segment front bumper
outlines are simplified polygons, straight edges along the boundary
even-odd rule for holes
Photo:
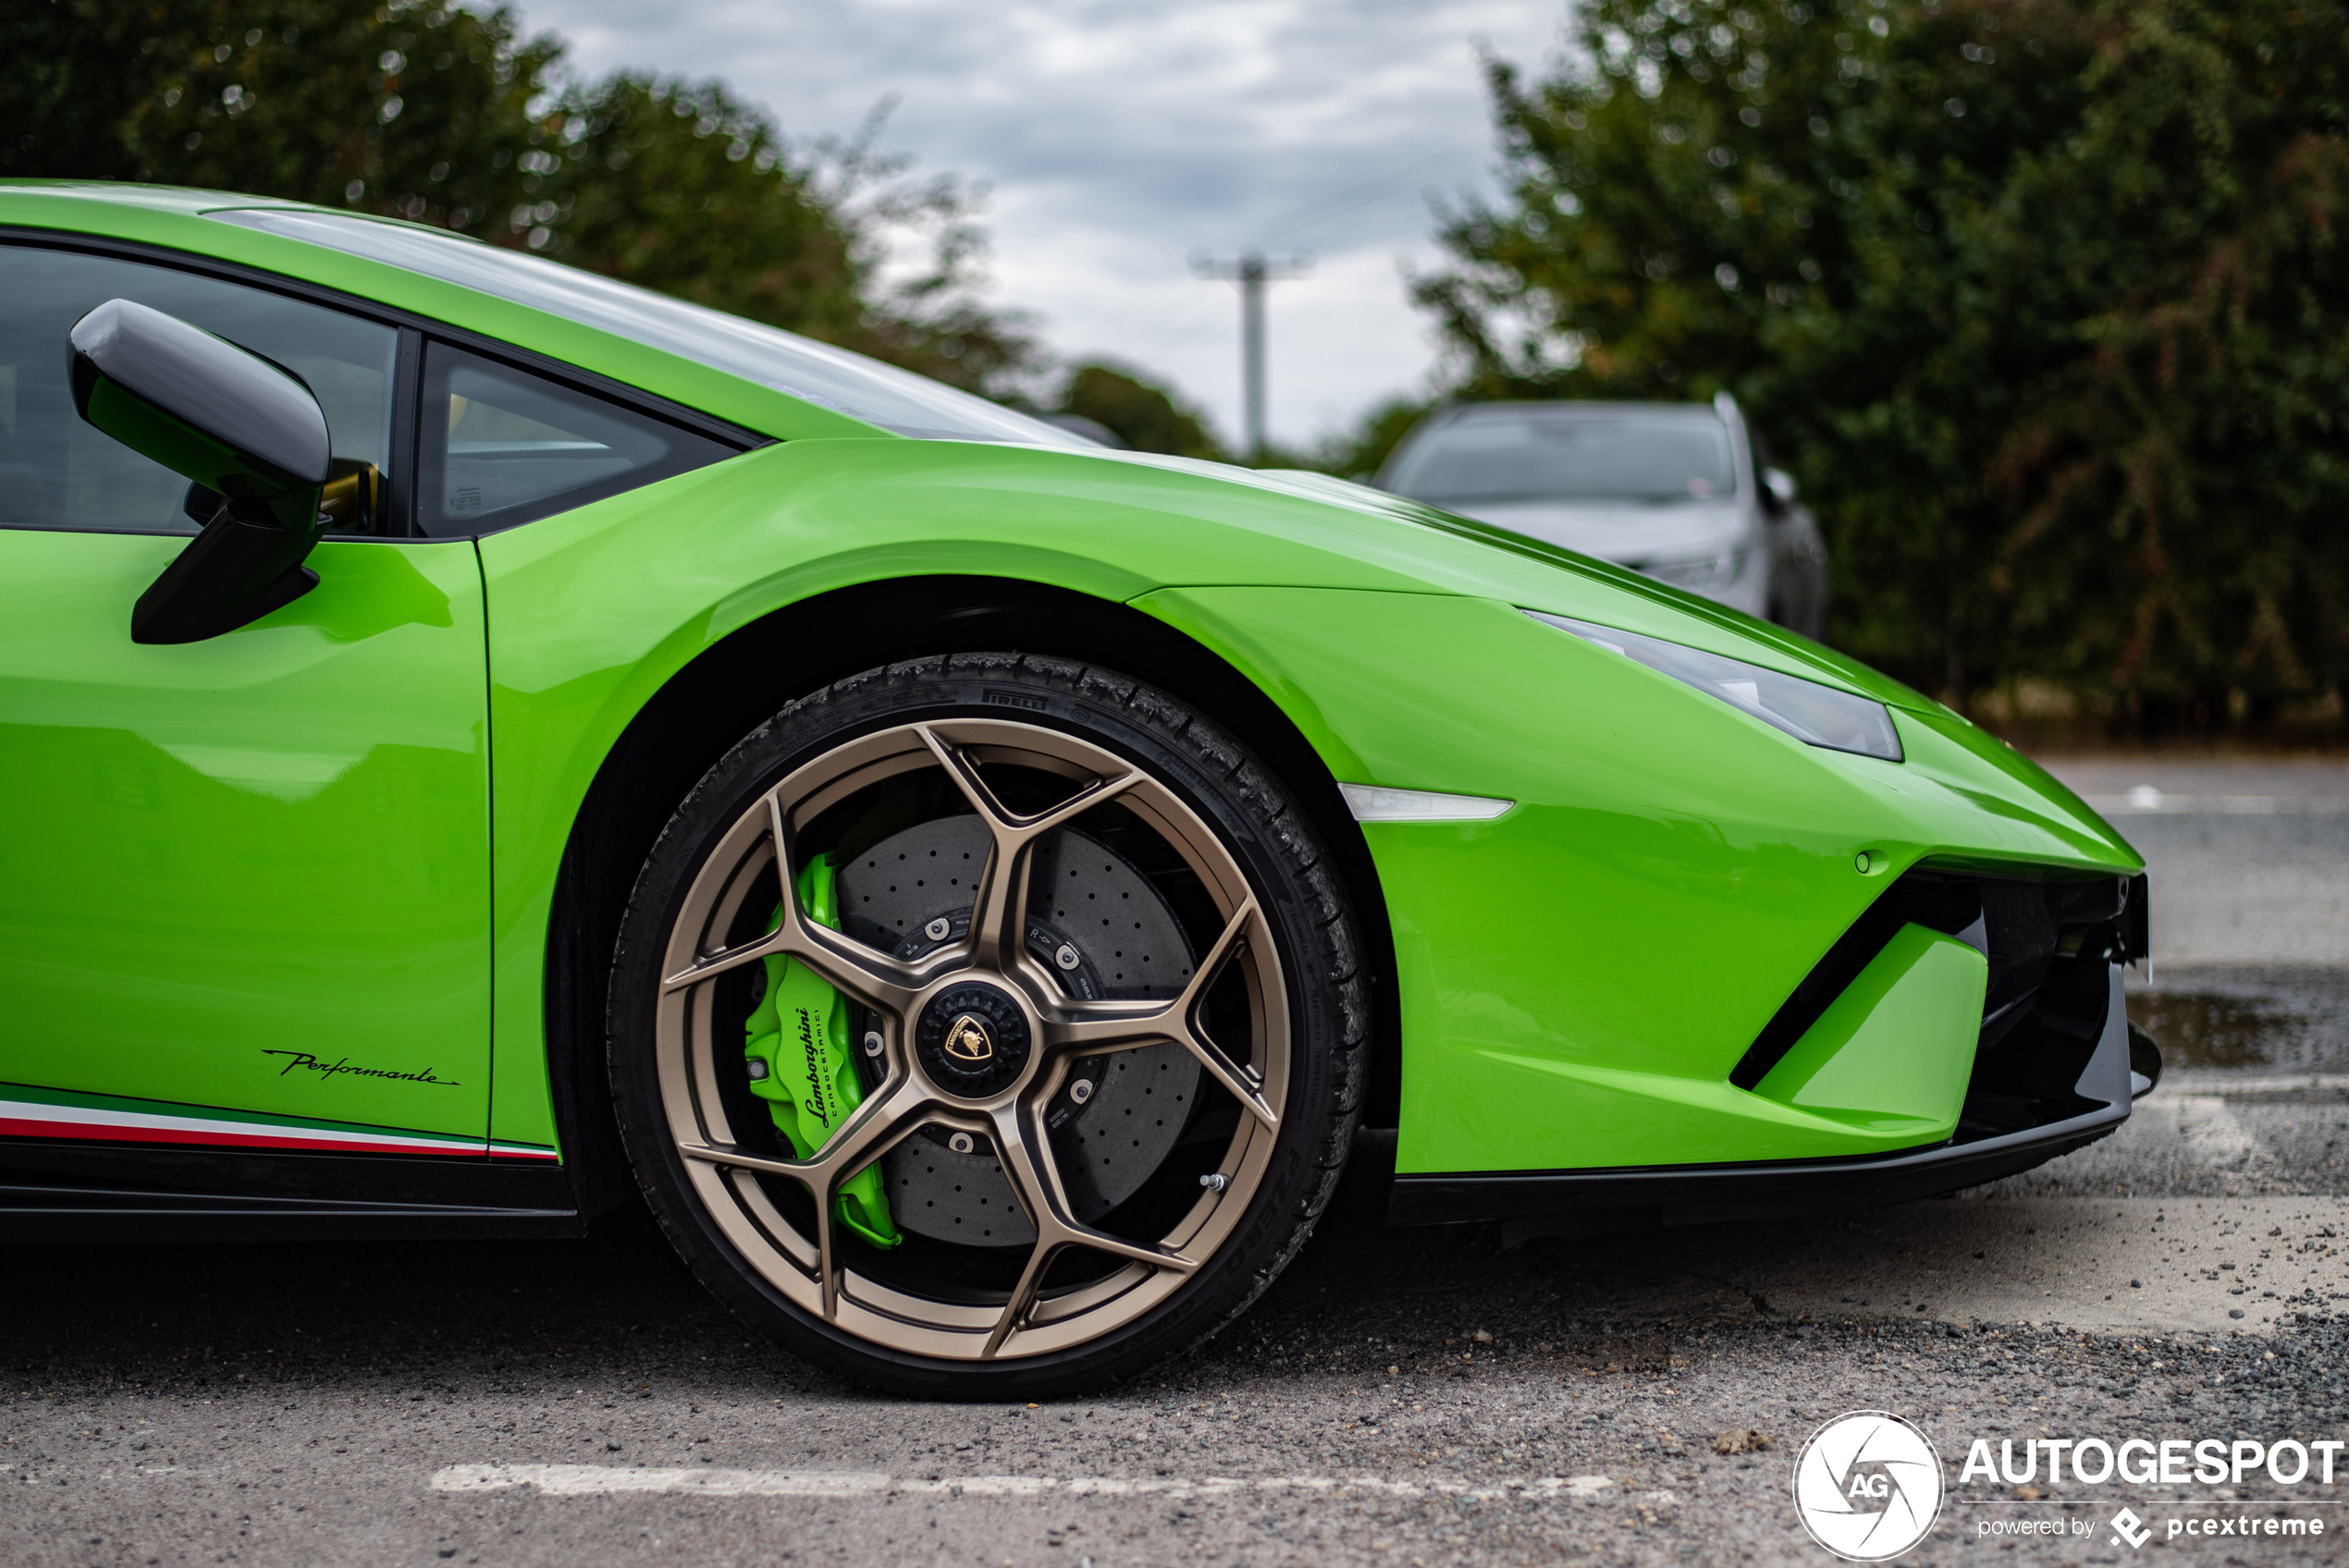
[[[1860,1158],[1536,1172],[1406,1174],[1396,1179],[1388,1215],[1392,1223],[1415,1224],[1501,1219],[1522,1236],[1789,1217],[1902,1202],[1977,1185],[2027,1170],[2107,1136],[2127,1120],[2133,1104],[2129,1035],[2120,964],[2109,964],[2109,995],[2102,1029],[2085,1064],[2070,1088],[2083,1108],[2039,1124],[2002,1130],[1987,1121],[1964,1119],[1950,1142],[1935,1147]]]
[[[1522,1235],[1802,1215],[1933,1195],[2017,1173],[2108,1135],[2159,1075],[2158,1051],[2127,1022],[2122,965],[2146,954],[2150,934],[2144,876],[2034,883],[1920,868],[1900,879],[1851,926],[1789,996],[1728,1077],[1740,1091],[1779,1096],[1785,1070],[1817,1055],[1817,1043],[1905,937],[1936,939],[1973,965],[1982,1016],[1956,1062],[1963,1097],[1934,1144],[1855,1156],[1584,1170],[1399,1174],[1393,1189],[1389,1217],[1398,1224],[1502,1219]],[[1863,1048],[1894,1050],[1907,1073],[1921,1077],[1925,1041],[1898,1032]]]

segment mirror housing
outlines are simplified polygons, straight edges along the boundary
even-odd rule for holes
[[[1792,476],[1783,469],[1770,467],[1763,469],[1762,477],[1764,489],[1772,503],[1771,510],[1783,511],[1789,508],[1795,504],[1798,493],[1796,484]]]
[[[306,593],[319,579],[301,564],[326,526],[318,507],[331,470],[330,438],[324,412],[306,384],[267,360],[150,307],[117,298],[93,309],[70,330],[70,383],[77,413],[92,426],[191,482],[218,504],[198,535],[140,597],[131,617],[132,641],[155,645],[200,641],[249,624]]]

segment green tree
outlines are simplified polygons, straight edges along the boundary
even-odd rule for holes
[[[970,194],[950,179],[909,186],[903,163],[873,155],[878,116],[854,140],[792,147],[765,111],[722,86],[625,70],[596,82],[564,81],[559,39],[522,36],[509,9],[366,0],[23,1],[0,15],[0,174],[161,182],[286,197],[418,221],[522,248],[895,361],[973,389],[988,389],[1028,369],[1036,352],[1020,322],[978,301],[977,266],[984,252]],[[932,263],[902,287],[879,284],[886,235],[927,230]]]
[[[977,299],[983,239],[969,220],[973,201],[951,178],[911,186],[898,181],[905,163],[872,153],[884,114],[878,111],[851,141],[825,141],[797,157],[765,110],[741,99],[722,84],[624,71],[560,92],[529,131],[525,199],[503,219],[510,242],[527,244],[555,258],[880,357],[974,391],[994,390],[1032,367],[1036,352],[1018,318],[986,308]],[[888,288],[879,283],[882,232],[926,229],[933,239],[929,267]]]
[[[507,214],[535,185],[525,159],[540,127],[531,112],[561,53],[553,38],[520,39],[510,14],[325,0],[258,0],[254,4],[28,0],[0,19],[0,170],[14,175],[161,182],[273,195],[429,222],[487,238],[504,232]]]
[[[1837,641],[1959,701],[2021,676],[2063,681],[2116,716],[2157,726],[2336,693],[2349,668],[2349,472],[2338,423],[2349,386],[2349,283],[2334,225],[2349,191],[2349,25],[2339,4],[2094,0],[1598,0],[1577,14],[1584,64],[1530,86],[1503,65],[1490,67],[1509,199],[1452,214],[1443,236],[1454,263],[1418,286],[1457,349],[1470,395],[1700,398],[1728,387],[1757,414],[1818,507],[1837,556]]]
[[[1089,418],[1107,427],[1136,450],[1219,460],[1224,457],[1198,412],[1182,405],[1164,388],[1130,371],[1098,363],[1084,363],[1071,369],[1058,401],[1060,410]]]

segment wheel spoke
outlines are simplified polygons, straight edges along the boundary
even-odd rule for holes
[[[1015,1102],[997,1107],[989,1114],[1000,1164],[1017,1198],[1026,1208],[1039,1235],[1074,1226],[1055,1158],[1026,1109]]]
[[[991,1358],[1033,1309],[1042,1279],[1053,1257],[1067,1247],[1081,1246],[1160,1269],[1188,1273],[1196,1269],[1198,1261],[1174,1252],[1125,1241],[1082,1224],[1071,1213],[1054,1158],[1041,1131],[1024,1107],[1009,1103],[990,1114],[999,1164],[1037,1232],[1037,1241],[1021,1276],[988,1339],[981,1355]]]
[[[1030,839],[1039,837],[1058,827],[1141,782],[1145,776],[1137,768],[1117,776],[1098,778],[1068,799],[1044,812],[1021,820],[1020,830]]]
[[[833,1207],[839,1187],[913,1131],[934,1109],[929,1091],[909,1073],[885,1093],[863,1106],[807,1163],[803,1179],[814,1198],[819,1225],[818,1248],[823,1316],[830,1321],[836,1317],[839,1279],[833,1257]]]
[[[1197,968],[1181,998],[1183,1028],[1177,1039],[1215,1080],[1269,1130],[1277,1130],[1279,1117],[1261,1093],[1261,1080],[1256,1073],[1234,1061],[1199,1025],[1199,1011],[1210,988],[1244,943],[1249,924],[1261,917],[1253,898],[1244,899]]]
[[[777,943],[781,949],[839,990],[874,1009],[905,1018],[923,983],[923,975],[913,967],[855,940],[814,924],[786,919],[786,926],[795,924],[797,928]]]
[[[1021,815],[1002,803],[978,774],[977,766],[962,749],[941,737],[930,725],[916,726],[922,739],[975,810],[998,832],[1035,837],[1058,827],[1143,780],[1142,771],[1131,768],[1114,776],[1101,775],[1063,802],[1036,814]]]
[[[1015,966],[1024,948],[1030,847],[1044,835],[1143,780],[1139,769],[1097,778],[1065,800],[1040,813],[1023,815],[1004,805],[980,776],[977,766],[965,752],[927,725],[916,727],[926,745],[990,830],[990,850],[975,891],[969,935],[971,962],[1002,974]]]
[[[1044,1270],[1061,1249],[1058,1244],[1047,1244],[1040,1233],[1018,1280],[990,1332],[981,1352],[982,1359],[992,1359],[1010,1334],[1023,1323],[1031,1308]]]
[[[835,1258],[836,1226],[830,1194],[823,1186],[811,1183],[817,1246],[820,1315],[828,1322],[837,1322],[839,1296],[839,1275]]]
[[[806,1187],[814,1202],[823,1317],[829,1321],[837,1317],[838,1271],[834,1260],[832,1207],[840,1186],[916,1127],[935,1108],[929,1091],[909,1075],[889,1092],[863,1105],[809,1160],[781,1160],[752,1155],[732,1145],[679,1144],[679,1152],[689,1158],[790,1177]]]
[[[1103,1054],[1141,1048],[1180,1037],[1184,1030],[1180,1018],[1183,998],[1164,1000],[1122,1000],[1061,1004],[1055,1014],[1042,1019],[1042,1039],[1045,1048],[1070,1054]]]
[[[1247,925],[1258,912],[1252,897],[1243,900],[1196,969],[1184,992],[1185,1000],[1194,1003],[1200,998],[1234,956],[1244,940]]]
[[[798,1163],[795,1172],[813,1189],[820,1185],[826,1197],[834,1196],[839,1186],[907,1133],[935,1108],[929,1089],[909,1074],[884,1094],[858,1108],[811,1159]]]
[[[1258,913],[1253,899],[1242,901],[1178,997],[1167,1001],[1116,1001],[1065,1004],[1042,1023],[1046,1048],[1071,1054],[1108,1054],[1172,1040],[1183,1046],[1214,1079],[1268,1129],[1277,1129],[1278,1114],[1263,1096],[1256,1073],[1234,1061],[1200,1027],[1198,1015],[1206,993],[1244,944],[1246,928]]]
[[[1188,1273],[1197,1268],[1196,1261],[1183,1255],[1118,1238],[1076,1221],[1067,1207],[1048,1150],[1033,1156],[1026,1144],[1006,1142],[999,1136],[998,1146],[1007,1176],[1012,1174],[1015,1195],[1030,1207],[1030,1219],[1037,1226],[1040,1245],[1047,1242],[1054,1248],[1079,1245],[1155,1268]]]
[[[802,1163],[753,1155],[733,1145],[698,1144],[681,1141],[677,1145],[679,1153],[685,1158],[708,1163],[799,1178],[805,1170]]]
[[[764,800],[781,888],[779,918],[775,929],[751,941],[704,957],[663,981],[664,993],[687,987],[756,960],[781,953],[803,963],[830,985],[870,1007],[904,1017],[925,979],[914,967],[806,917],[790,868],[789,841],[780,801],[771,793]]]
[[[702,957],[683,970],[662,980],[662,991],[667,993],[699,984],[734,968],[786,950],[781,931],[768,933],[751,941]]]
[[[992,841],[974,893],[968,938],[971,963],[1001,974],[1022,949],[1022,913],[1027,904],[1028,859],[1025,839],[990,825]]]
[[[1193,1030],[1190,1020],[1210,987],[1236,951],[1256,908],[1252,900],[1244,900],[1177,998],[1165,1000],[1139,999],[1064,1004],[1045,1025],[1045,1041],[1050,1047],[1071,1051],[1098,1051],[1118,1047],[1128,1048],[1169,1039],[1183,1041]]]
[[[1254,1072],[1235,1063],[1220,1047],[1195,1028],[1186,1028],[1177,1038],[1202,1067],[1269,1131],[1278,1130],[1279,1115],[1263,1096]]]

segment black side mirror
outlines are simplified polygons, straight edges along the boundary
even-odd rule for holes
[[[90,312],[71,328],[71,386],[77,411],[88,423],[202,487],[217,505],[199,534],[140,597],[131,615],[131,640],[144,644],[202,641],[248,624],[306,593],[319,578],[301,564],[326,528],[318,508],[331,465],[328,426],[316,398],[301,380],[269,361],[154,309],[117,298]]]

